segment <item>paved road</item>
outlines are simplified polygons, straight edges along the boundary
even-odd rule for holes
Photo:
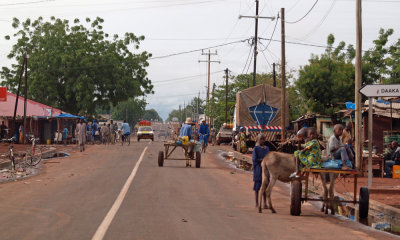
[[[71,157],[51,160],[44,165],[44,171],[41,175],[17,182],[0,185],[0,239],[92,239],[115,202],[144,149],[148,147],[133,179],[120,206],[114,217],[110,219],[108,228],[102,228],[105,232],[104,239],[307,239],[392,239],[391,235],[371,230],[363,225],[322,214],[312,205],[303,205],[302,217],[293,217],[289,215],[289,199],[287,186],[279,183],[273,195],[277,215],[266,211],[262,214],[257,213],[254,207],[251,174],[230,168],[225,162],[216,157],[218,153],[216,147],[210,150],[214,153],[209,153],[203,156],[202,169],[184,168],[184,162],[166,161],[164,168],[157,167],[157,155],[162,146],[161,142],[144,142],[132,142],[131,146],[90,146],[85,153],[76,153]]]

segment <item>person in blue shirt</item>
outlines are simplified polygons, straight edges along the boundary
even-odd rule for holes
[[[97,134],[99,134],[98,131],[98,126],[96,120],[93,120],[92,127],[92,142],[94,142],[95,137],[97,131]]]
[[[121,128],[122,132],[122,141],[124,142],[125,137],[129,136],[130,134],[130,127],[126,120],[124,120],[124,123],[123,123]]]
[[[190,141],[191,138],[192,140],[193,134],[193,132],[191,124],[192,124],[191,118],[187,118],[184,125],[182,126],[180,130],[179,137],[181,137],[181,138],[185,136],[188,136]]]
[[[209,133],[209,128],[208,123],[207,125],[205,119],[202,119],[201,124],[198,131],[200,138],[200,142],[204,141],[206,147],[208,144],[208,139],[209,135],[210,131]]]
[[[266,137],[263,133],[261,133],[257,136],[257,140],[256,145],[253,150],[252,158],[253,164],[253,178],[254,184],[253,189],[255,192],[255,196],[256,208],[258,207],[259,192],[262,182],[262,168],[261,163],[264,158],[268,153],[269,152],[269,148],[265,145],[265,141]],[[263,196],[264,202],[264,206],[266,206],[266,194],[264,191]]]
[[[67,145],[68,134],[69,132],[67,127],[65,127],[63,131],[63,133],[64,145]]]

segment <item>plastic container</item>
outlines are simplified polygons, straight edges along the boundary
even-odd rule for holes
[[[392,177],[395,179],[400,179],[400,165],[394,165],[393,168]]]
[[[51,144],[51,140],[49,139],[47,139],[46,142],[47,145],[50,145]]]

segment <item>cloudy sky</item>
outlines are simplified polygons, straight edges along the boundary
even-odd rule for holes
[[[207,58],[198,51],[191,51],[219,45],[225,46],[210,49],[219,53],[211,59],[222,63],[213,63],[211,69],[212,83],[223,84],[223,70],[229,68],[233,75],[252,71],[252,66],[248,68],[248,58],[251,46],[244,40],[254,36],[254,19],[238,19],[239,15],[255,15],[255,0],[84,0],[0,0],[0,66],[7,66],[12,62],[6,57],[14,42],[3,40],[5,35],[12,34],[11,20],[14,16],[20,19],[54,16],[67,19],[94,17],[99,16],[104,18],[104,31],[113,34],[122,34],[126,32],[132,32],[137,35],[143,35],[147,38],[141,45],[141,49],[151,52],[155,58],[150,60],[149,75],[155,86],[155,94],[147,97],[148,108],[155,108],[165,120],[171,110],[187,102],[200,92],[201,97],[205,97],[207,80],[207,64],[198,62]],[[286,25],[287,41],[320,45],[325,45],[328,34],[333,33],[338,41],[344,41],[355,45],[355,0],[319,0],[309,14],[298,23]],[[380,28],[393,28],[395,32],[392,41],[400,38],[400,0],[363,0],[363,49],[369,49]],[[282,7],[286,9],[286,21],[293,22],[304,16],[314,4],[316,0],[260,0],[260,16],[276,16]],[[286,53],[288,67],[295,70],[306,64],[311,54],[323,53],[324,48],[287,44]],[[267,49],[258,55],[258,72],[270,72],[272,63],[280,63],[280,43],[272,41]],[[263,19],[259,23],[259,37],[280,39],[280,23],[278,23],[274,33],[275,21]],[[189,53],[162,58],[156,58],[189,51]],[[262,41],[260,46],[263,50],[269,41]]]

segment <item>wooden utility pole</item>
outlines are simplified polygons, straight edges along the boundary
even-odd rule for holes
[[[255,20],[255,28],[254,47],[254,60],[253,79],[253,86],[257,85],[256,84],[256,69],[258,50],[257,52],[258,38],[258,20],[259,18],[275,20],[275,17],[267,17],[259,16],[259,0],[255,0],[256,4],[256,15],[254,16],[245,16],[239,15],[239,19],[244,18],[254,18]]]
[[[274,62],[273,65],[273,86],[276,87],[276,73],[275,68],[276,64]]]
[[[286,91],[285,80],[286,82],[285,75],[285,24],[285,9],[281,7],[281,129],[281,142],[283,142],[286,140],[285,137],[286,131],[285,133],[286,121]]]
[[[258,37],[258,23],[259,5],[259,0],[256,0],[256,6],[255,29],[254,46],[254,61],[253,78],[253,86],[256,86],[256,71],[257,57],[258,51],[257,53]]]
[[[27,100],[28,80],[28,76],[27,71],[28,59],[29,57],[27,53],[26,52],[24,57],[25,59],[25,76],[24,93],[24,108],[23,125],[23,136],[22,141],[24,145],[26,142],[26,119],[27,101]]]
[[[225,71],[226,84],[225,87],[225,123],[227,123],[228,115],[228,81],[229,75],[229,71],[228,67]]]
[[[18,107],[18,100],[19,100],[21,84],[23,75],[25,70],[26,59],[25,55],[24,57],[21,69],[19,80],[17,91],[16,101],[15,104],[13,120],[14,127],[15,129],[15,124],[17,111]]]
[[[210,127],[214,125],[214,120],[212,116],[213,116],[215,108],[215,104],[213,104],[212,107],[210,117],[210,122],[209,127],[212,128]],[[212,98],[214,98],[214,93],[216,86],[215,82],[213,85],[212,92]]]
[[[358,90],[361,88],[362,80],[362,38],[362,5],[361,0],[356,0],[356,54],[355,77],[355,119],[355,145],[356,165],[356,169],[360,169],[361,165],[362,155],[362,137],[361,133],[362,129],[362,122],[361,107],[362,109],[361,100],[361,95]]]
[[[208,56],[208,60],[199,60],[199,64],[201,62],[207,62],[208,64],[208,75],[207,92],[207,99],[208,111],[210,115],[210,105],[209,101],[210,93],[210,75],[211,63],[222,63],[219,61],[211,61],[211,56],[214,55],[218,55],[217,51],[216,51],[213,53],[210,52],[210,50],[208,50],[208,53],[204,53],[202,50],[202,55],[206,55]],[[207,122],[207,118],[205,113],[205,119]],[[210,118],[209,120],[209,126],[210,124]]]

